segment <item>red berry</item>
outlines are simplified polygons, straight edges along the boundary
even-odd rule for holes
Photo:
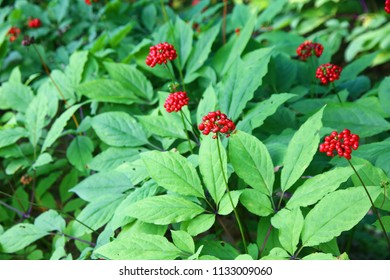
[[[348,160],[352,159],[351,158],[352,149],[355,150],[359,147],[359,136],[355,134],[352,134],[350,130],[344,129],[342,132],[338,133],[334,131],[328,136],[324,137],[324,143],[319,144],[319,151],[325,153],[329,156],[333,157],[336,153],[340,157],[344,157]]]
[[[181,110],[183,106],[188,105],[189,98],[187,97],[187,93],[185,92],[175,92],[170,94],[169,94],[165,102],[164,107],[168,113],[173,112],[173,111],[177,112]]]
[[[150,51],[146,59],[146,64],[151,67],[153,68],[156,64],[166,64],[168,60],[172,60],[176,59],[177,55],[176,51],[173,46],[168,43],[164,42],[166,43],[161,43],[154,46],[150,47]]]
[[[32,18],[34,19],[29,19],[28,22],[28,26],[31,28],[37,28],[41,27],[41,22],[39,18]]]
[[[296,50],[298,56],[301,60],[305,61],[306,59],[314,54],[315,56],[319,57],[321,56],[323,51],[323,47],[322,45],[318,43],[314,43],[311,41],[306,41],[300,45]]]
[[[384,9],[386,12],[386,13],[390,14],[390,0],[386,0]]]
[[[214,133],[213,138],[213,139],[217,139],[219,133],[224,134],[228,137],[229,137],[231,133],[235,130],[235,125],[232,120],[231,120],[224,114],[223,114],[218,110],[214,112],[210,112],[202,118],[202,123],[198,125],[199,130],[202,131],[202,134],[207,135],[211,132]]]
[[[319,66],[316,71],[316,78],[320,80],[323,85],[324,83],[324,85],[339,79],[340,75],[342,71],[342,68],[339,66],[328,63]]]
[[[10,43],[11,42],[15,41],[20,34],[20,32],[21,32],[19,28],[12,26],[14,27],[12,27],[8,30],[7,35],[10,36],[9,39]]]

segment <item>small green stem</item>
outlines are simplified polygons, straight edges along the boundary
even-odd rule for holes
[[[335,92],[338,99],[341,105],[343,103],[340,97],[338,91],[337,93],[336,88],[333,82],[331,83],[332,87],[332,91],[334,91]]]
[[[372,206],[372,209],[377,218],[379,222],[386,239],[388,244],[389,250],[390,248],[390,241],[385,228],[383,224],[378,211],[374,204],[374,203],[362,179],[357,171],[350,160],[348,160],[349,163],[352,168],[357,176],[363,187],[369,199]]]
[[[278,211],[280,208],[284,195],[284,190],[282,193],[279,201],[278,204],[276,211]]]
[[[184,130],[185,133],[188,141],[189,146],[191,153],[192,155],[193,153],[193,151],[191,143],[187,129],[186,124],[184,118],[184,114],[182,110],[180,110],[181,118],[183,124]]]
[[[244,247],[246,253],[248,253],[247,245],[246,242],[244,234],[242,225],[236,209],[233,202],[228,185],[226,176],[225,176],[222,159],[221,154],[220,143],[219,136],[220,135],[216,134],[217,135],[217,139],[216,137],[218,151],[219,159],[222,175],[226,188],[228,196],[234,212],[235,217],[237,221],[238,225],[241,235]]]

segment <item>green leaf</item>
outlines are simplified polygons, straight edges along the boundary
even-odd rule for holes
[[[15,225],[3,233],[0,237],[0,252],[7,253],[13,253],[22,249],[26,247],[35,241],[49,234],[49,232],[41,230],[40,228],[32,224],[21,223],[16,225]]]
[[[241,195],[240,197],[240,201],[247,210],[252,213],[259,216],[264,217],[274,213],[274,212],[273,208],[271,204],[270,197],[257,190],[253,189],[245,189]]]
[[[175,26],[175,33],[174,31],[175,39],[175,46],[179,58],[178,62],[180,60],[181,67],[183,68],[189,56],[192,49],[193,35],[193,30],[189,23],[184,22],[179,16],[176,17]]]
[[[142,128],[140,124],[137,123],[135,119],[128,114],[123,112],[107,112],[98,115],[93,118],[92,122],[92,126],[99,138],[104,142],[110,145],[115,146],[119,146],[134,147],[141,146],[148,143],[145,133]]]
[[[132,30],[134,26],[134,22],[129,22],[128,24],[121,26],[115,29],[115,31],[114,31],[109,38],[109,43],[112,48],[114,48],[118,46],[127,35]]]
[[[246,106],[247,102],[253,98],[254,92],[262,83],[262,77],[266,74],[272,51],[272,48],[264,48],[252,52],[246,55],[242,61],[239,57],[234,63],[222,80],[217,86],[217,94],[220,104],[221,110],[226,114],[234,121],[236,121]]]
[[[126,215],[136,218],[144,222],[152,223],[160,225],[167,225],[172,223],[176,223],[189,220],[202,213],[205,211],[202,207],[186,199],[169,195],[163,195],[159,196],[149,197],[131,204],[125,209]]]
[[[96,230],[100,228],[112,219],[114,213],[119,204],[124,200],[124,196],[117,196],[116,194],[112,195],[106,192],[106,195],[103,196],[98,200],[90,202],[87,206],[83,208],[77,216],[77,220],[82,222],[83,224],[74,221],[71,230],[71,235],[78,237],[92,232],[91,229]],[[87,225],[88,227],[84,226]]]
[[[103,197],[109,194],[112,195],[121,196],[123,192],[124,192],[134,187],[131,182],[124,174],[116,171],[111,171],[109,172],[103,172],[94,174],[88,177],[71,189],[69,191],[76,193],[78,196],[87,201],[93,201],[98,200]]]
[[[45,125],[45,118],[48,112],[47,100],[44,95],[40,95],[35,97],[29,105],[26,111],[26,128],[28,131],[30,143],[35,147],[36,147],[42,135],[42,130]]]
[[[50,211],[45,212],[37,217],[34,222],[35,226],[42,230],[43,231],[48,231],[46,232],[54,231],[63,232],[66,226],[66,223],[63,217],[53,210],[48,210]]]
[[[182,124],[180,127],[166,119],[165,117],[161,116],[154,116],[147,115],[143,116],[137,116],[137,118],[143,127],[148,131],[153,132],[153,134],[163,137],[176,138],[186,139],[186,135],[185,133]]]
[[[260,260],[286,260],[290,259],[290,255],[284,249],[277,247],[276,247],[272,249],[267,256],[262,257]]]
[[[168,152],[150,151],[152,152],[142,153],[141,157],[151,177],[161,186],[169,190],[177,193],[183,195],[200,197],[204,198],[205,196],[199,178],[193,165],[185,158],[179,154],[174,152]]]
[[[53,161],[53,159],[51,155],[47,153],[42,153],[44,154],[40,154],[37,159],[34,163],[32,167],[35,168],[45,165]]]
[[[181,229],[187,231],[190,235],[195,236],[196,236],[208,230],[212,227],[215,222],[215,218],[216,218],[214,214],[201,214],[188,221],[185,221],[181,223]]]
[[[196,117],[197,123],[201,123],[202,121],[202,117],[211,112],[215,110],[217,103],[217,99],[216,94],[214,88],[212,84],[210,84],[205,91],[204,90],[203,96],[198,105],[197,110]]]
[[[306,256],[301,259],[304,260],[336,260],[338,259],[331,254],[319,253],[313,253],[311,254]]]
[[[268,99],[257,104],[252,108],[249,111],[245,116],[242,121],[238,122],[237,129],[243,130],[246,132],[250,132],[256,128],[260,127],[264,122],[267,117],[273,115],[279,107],[288,100],[296,96],[295,94],[285,93],[277,93],[279,94],[274,94]]]
[[[390,78],[389,76],[385,78],[384,79],[380,84],[378,91],[378,95],[379,97],[380,103],[383,109],[387,114],[389,117],[390,115]]]
[[[75,91],[75,87],[76,86],[72,85],[72,81],[70,77],[69,77],[63,72],[59,70],[56,69],[51,72],[51,76],[53,80],[50,80],[51,89],[52,89],[60,100],[64,99],[66,100],[70,100],[71,103],[74,103],[77,99]],[[57,86],[60,90],[61,92],[58,91]],[[53,81],[55,82],[56,86],[54,85]]]
[[[80,96],[83,95],[93,100],[93,101],[114,103],[125,104],[132,104],[138,100],[133,91],[128,88],[120,82],[113,80],[98,79],[96,80],[89,81],[81,84],[77,87],[77,91]]]
[[[296,189],[293,195],[289,200],[286,205],[287,208],[292,209],[299,207],[305,207],[314,204],[327,194],[336,190],[340,185],[342,183],[348,180],[354,173],[353,169],[349,167],[342,167],[336,168],[330,171],[320,174],[309,179]]]
[[[85,171],[88,169],[88,165],[89,163],[92,159],[92,153],[94,149],[93,143],[91,139],[89,137],[85,136],[76,136],[78,137],[74,138],[68,147],[67,152],[66,150],[66,155],[70,163],[74,166],[79,170],[81,171]]]
[[[109,171],[114,169],[124,163],[129,162],[129,163],[139,159],[139,153],[138,149],[132,148],[123,148],[111,147],[94,157],[90,163],[89,166],[90,169],[98,171]]]
[[[26,130],[20,127],[14,127],[16,128],[12,128],[0,129],[0,148],[2,148],[15,143],[21,138],[27,137],[27,135],[28,135]]]
[[[221,141],[218,139],[213,139],[210,137],[203,137],[199,152],[199,167],[204,183],[214,202],[218,205],[224,194],[226,190],[223,174],[224,174],[225,178],[228,178],[227,173],[227,159],[226,152],[221,143],[219,143],[220,147],[222,161],[223,171],[221,168],[220,160],[217,147],[217,141]]]
[[[69,120],[75,112],[82,104],[78,104],[71,107],[64,112],[61,116],[56,119],[49,131],[44,141],[42,146],[41,153],[42,153],[48,148],[60,137],[63,130]]]
[[[187,253],[194,254],[195,252],[195,245],[193,240],[190,234],[184,231],[177,231],[171,230],[171,233],[172,239],[177,248]]]
[[[195,72],[201,68],[208,57],[211,50],[211,47],[217,36],[220,30],[220,24],[215,24],[215,25],[200,35],[198,40],[190,54],[187,64],[186,69],[186,78],[190,74]]]
[[[341,104],[333,103],[328,106],[325,110],[323,120],[324,126],[340,131],[346,128],[350,129],[354,133],[358,133],[361,138],[375,135],[390,129],[390,123],[383,118],[379,113],[372,110],[366,108],[358,104],[354,103],[345,103]]]
[[[292,255],[293,255],[297,248],[299,242],[299,238],[304,224],[304,218],[301,211],[299,207],[293,210],[283,209],[278,212],[271,220],[272,225],[279,230],[279,240],[284,249]]]
[[[358,223],[367,213],[371,206],[369,199],[363,187],[356,187],[347,189],[335,191],[324,197],[306,216],[301,237],[303,246],[314,246],[324,242],[330,241],[334,237],[339,236],[342,232],[350,229]],[[374,201],[379,195],[381,191],[381,187],[369,187],[369,191],[371,196]]]
[[[271,157],[270,156],[267,149],[263,143],[255,137],[242,131],[238,131],[232,135],[229,144],[229,157],[237,175],[245,181],[249,185],[255,189],[271,197],[272,193],[274,180],[274,170]]]
[[[308,119],[299,129],[294,135],[289,144],[284,160],[284,166],[281,173],[281,188],[284,193],[287,190],[298,180],[310,163],[314,155],[317,151],[320,140],[319,131],[322,126],[321,118],[325,107],[324,107]]]
[[[229,215],[232,211],[233,213],[233,207],[230,199],[228,193],[225,193],[225,194],[222,198],[218,206],[218,214],[221,215]],[[242,193],[241,189],[236,191],[230,191],[231,198],[233,202],[234,207],[236,207],[238,203],[240,196]]]
[[[144,234],[135,234],[127,239],[119,239],[98,248],[93,252],[97,255],[114,260],[173,260],[181,255],[181,251],[164,237],[158,235]]]
[[[0,104],[0,109],[11,109],[22,112],[25,112],[30,104],[34,97],[33,93],[30,87],[27,86],[20,83],[9,82],[5,82],[1,88],[0,95],[2,103],[4,102],[6,104]]]
[[[123,84],[126,88],[130,90],[139,98],[145,100],[151,100],[153,97],[153,89],[152,85],[142,72],[136,69],[135,66],[125,64],[104,62],[104,65],[111,77],[115,80]]]
[[[88,59],[88,51],[76,51],[70,56],[69,61],[69,65],[65,68],[65,73],[69,78],[73,86],[76,86],[81,82],[84,69]]]
[[[340,76],[340,80],[335,83],[336,85],[344,81],[347,81],[355,79],[361,72],[372,65],[374,58],[378,55],[376,54],[378,53],[375,52],[368,54],[362,56],[350,63],[345,67],[343,69]]]
[[[387,233],[390,233],[390,216],[383,216],[382,215],[381,220]],[[373,224],[378,230],[382,231],[382,228],[378,220]]]

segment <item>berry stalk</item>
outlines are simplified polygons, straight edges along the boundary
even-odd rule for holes
[[[184,114],[182,110],[180,110],[181,119],[183,124],[185,134],[186,134],[187,139],[191,153],[192,154],[193,154],[193,150],[191,144],[191,143],[187,129],[187,128],[184,118]]]

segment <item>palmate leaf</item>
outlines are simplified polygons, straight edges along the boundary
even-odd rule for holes
[[[363,187],[356,187],[337,191],[336,191],[327,195],[309,212],[305,218],[304,224],[301,236],[302,244],[304,246],[314,246],[329,241],[333,238],[340,235],[344,231],[351,229],[354,226],[365,216],[371,205],[367,195]],[[374,201],[379,195],[382,189],[378,186],[370,186],[368,189],[371,196]]]
[[[299,129],[294,135],[290,142],[284,159],[282,172],[281,173],[281,187],[282,191],[286,191],[298,180],[310,163],[315,153],[317,152],[320,139],[319,134],[319,130],[322,125],[321,119],[325,106],[308,119]]]
[[[186,199],[169,195],[163,195],[159,196],[155,196],[146,198],[129,205],[123,212],[128,216],[136,218],[144,222],[162,225],[166,225],[190,220],[205,211],[202,207]]]
[[[203,189],[196,171],[193,165],[185,158],[179,154],[174,152],[168,152],[150,151],[152,152],[142,153],[141,157],[150,175],[158,184],[166,189],[182,195],[188,196],[205,197]]]

